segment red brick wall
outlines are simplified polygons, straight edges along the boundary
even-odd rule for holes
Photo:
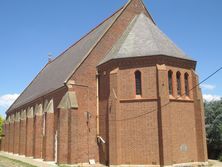
[[[82,86],[74,86],[74,90],[76,91],[78,103],[79,108],[76,110],[70,110],[69,125],[69,163],[72,164],[80,163],[84,162],[88,162],[88,159],[97,159],[97,154],[95,154],[96,149],[94,151],[96,137],[95,133],[96,127],[96,121],[94,115],[91,119],[90,117],[88,124],[87,125],[87,121],[86,112],[92,112],[91,100],[88,91],[90,91],[88,87]]]
[[[189,98],[184,95],[177,100],[176,89],[174,92],[174,99],[169,96],[168,89],[168,70],[172,70],[174,74],[173,83],[174,89],[176,85],[175,73],[180,70],[181,76],[182,95],[185,93],[183,76],[187,72],[189,75],[189,89],[194,86],[192,79],[192,68],[196,65],[192,65],[193,62],[186,63],[177,59],[178,62],[173,67],[172,58],[163,58],[156,61],[153,57],[130,60],[129,59],[106,64],[100,67],[100,90],[104,92],[100,94],[100,110],[102,115],[100,119],[100,130],[101,136],[109,142],[109,158],[118,154],[118,158],[110,160],[111,164],[161,164],[168,165],[187,162],[202,162],[206,160],[203,157],[207,155],[203,147],[205,146],[204,137],[200,137],[198,144],[197,143],[197,135],[204,136],[204,126],[198,126],[200,130],[196,130],[196,124],[202,124],[199,118],[203,119],[203,116],[196,116],[198,112],[194,104],[193,100],[195,92],[191,90]],[[112,96],[113,74],[108,73],[119,66],[118,74],[118,78],[116,82],[118,88],[115,87],[119,104],[112,102],[111,106],[107,107],[107,99],[113,100]],[[133,117],[151,111],[150,113],[132,120],[112,122],[108,126],[103,116],[109,114],[111,117],[110,108],[118,113],[113,117],[120,120]],[[140,69],[142,76],[142,98],[135,96],[135,77],[134,72]],[[158,76],[155,63],[165,63],[170,65],[164,66],[164,70],[159,69]],[[202,158],[198,158],[197,151],[202,152]],[[172,102],[167,107],[159,107],[169,102]],[[186,151],[180,149],[186,145]],[[103,154],[102,146],[99,153]],[[103,162],[106,157],[101,157]],[[107,139],[107,132],[109,135],[109,139]],[[196,146],[201,145],[198,150]],[[199,114],[204,112],[199,110]],[[115,153],[111,153],[113,149]],[[118,141],[114,142],[116,138]],[[106,88],[109,87],[110,91]]]
[[[90,148],[90,158],[96,159],[97,162],[99,160],[98,153],[98,146],[96,142],[96,113],[97,109],[96,102],[96,93],[97,95],[96,89],[97,85],[96,80],[96,67],[98,64],[103,58],[109,50],[122,34],[125,30],[128,25],[129,22],[134,18],[135,14],[142,12],[146,13],[146,12],[143,6],[136,0],[134,0],[125,10],[124,12],[112,26],[112,27],[105,35],[101,40],[99,44],[95,47],[84,62],[77,70],[73,76],[72,79],[76,81],[77,84],[80,84],[89,86],[89,97],[90,101],[89,103],[90,109],[93,119],[91,119],[90,124],[90,133],[89,140],[91,143],[89,144]],[[85,158],[85,156],[84,152],[87,150],[79,150],[79,154],[83,156],[79,158],[79,162],[86,162],[89,160]],[[78,109],[78,113],[84,114],[85,111]],[[77,95],[79,97],[78,92]],[[81,98],[80,100],[77,101],[81,101]]]

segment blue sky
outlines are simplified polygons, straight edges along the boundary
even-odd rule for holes
[[[48,58],[47,56],[49,52],[55,57],[110,15],[128,1],[126,0],[92,0],[83,0],[79,1],[75,0],[40,0],[36,1],[24,0],[17,1],[13,0],[2,1],[0,3],[0,74],[1,78],[0,89],[0,114],[4,115],[5,110],[31,81],[47,62]],[[222,18],[222,0],[194,0],[144,0],[144,2],[160,29],[165,33],[183,50],[194,59],[198,61],[197,72],[202,80],[217,69],[222,66]],[[219,73],[205,83],[202,87],[204,97],[209,100],[213,98],[217,99],[222,96],[222,70]]]

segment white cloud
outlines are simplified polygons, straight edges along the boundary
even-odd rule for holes
[[[2,107],[6,109],[9,107],[10,107],[11,104],[18,98],[19,94],[8,94],[0,96],[0,107]]]
[[[216,86],[211,84],[201,84],[201,88],[207,89],[208,90],[212,90],[216,88]]]
[[[213,101],[220,100],[222,97],[222,96],[217,95],[205,94],[204,93],[203,98],[204,100],[208,102]]]

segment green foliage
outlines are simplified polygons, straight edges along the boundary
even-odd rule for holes
[[[0,114],[0,137],[3,133],[3,124],[4,120],[2,116]]]
[[[222,154],[220,155],[218,160],[222,162]]]
[[[206,126],[207,140],[209,157],[212,158],[219,158],[219,155],[222,154],[222,99],[218,101],[207,102],[203,105],[205,105],[205,120]]]

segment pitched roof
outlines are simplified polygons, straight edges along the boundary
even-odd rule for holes
[[[138,57],[149,56],[160,55],[164,55],[178,58],[191,60],[193,60],[189,57],[170,40],[153,22],[150,18],[148,18],[145,14],[141,13],[135,17],[129,25],[126,30],[113,47],[108,53],[105,58],[101,61],[99,65],[104,63],[110,60],[123,58]]]
[[[11,106],[7,112],[14,109],[19,107],[33,100],[59,88],[62,87],[67,80],[84,60],[88,55],[91,50],[98,42],[104,34],[121,13],[123,9],[123,7],[106,20],[73,45],[64,52],[50,63],[48,63],[36,77]]]

